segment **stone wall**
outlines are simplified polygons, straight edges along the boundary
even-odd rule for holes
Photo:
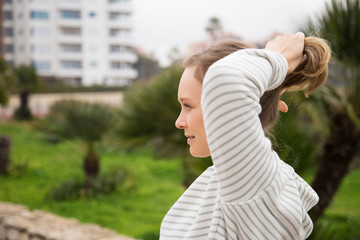
[[[29,107],[33,115],[38,117],[45,116],[48,112],[51,105],[57,101],[62,100],[75,100],[91,102],[96,102],[108,104],[112,106],[120,106],[122,102],[123,94],[122,92],[88,92],[84,93],[60,93],[38,94],[31,94],[29,98]],[[16,95],[12,95],[9,100],[8,106],[4,107],[0,107],[0,120],[9,119],[13,116],[15,109],[19,108],[20,102],[19,97]]]
[[[135,240],[125,236],[120,236],[111,230],[102,228],[94,224],[83,224],[74,219],[63,218],[46,212],[37,210],[31,211],[22,205],[0,202],[0,240]]]

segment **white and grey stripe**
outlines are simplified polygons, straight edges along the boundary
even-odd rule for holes
[[[292,168],[279,159],[278,155],[272,151],[271,142],[265,137],[258,116],[261,110],[259,99],[264,92],[275,88],[281,84],[287,72],[287,62],[280,54],[267,50],[246,49],[236,52],[218,61],[210,67],[204,79],[202,98],[202,104],[206,133],[212,158],[214,165],[206,170],[185,192],[168,212],[162,223],[160,235],[161,240],[184,239],[305,239],[312,232],[312,221],[306,212],[318,202],[318,196],[306,182],[294,172]]]

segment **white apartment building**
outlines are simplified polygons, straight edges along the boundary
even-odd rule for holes
[[[137,77],[137,72],[132,66],[137,60],[137,56],[132,49],[131,30],[132,26],[131,15],[132,11],[131,0],[2,0],[2,11],[1,52],[6,61],[16,66],[23,64],[31,64],[36,68],[40,76],[58,79],[70,84],[89,86],[95,84],[111,86],[119,86],[128,84]]]

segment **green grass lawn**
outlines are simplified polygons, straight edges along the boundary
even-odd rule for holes
[[[130,192],[119,190],[111,194],[97,197],[92,199],[84,199],[73,201],[53,201],[45,199],[46,192],[68,179],[83,178],[82,165],[82,158],[84,154],[84,150],[78,142],[63,142],[55,145],[43,141],[40,134],[25,123],[7,122],[9,123],[0,123],[0,135],[7,135],[12,137],[12,143],[11,160],[13,164],[11,175],[4,177],[0,177],[0,201],[19,203],[27,206],[31,209],[43,209],[63,216],[75,218],[83,222],[96,223],[115,230],[119,233],[139,238],[158,232],[161,221],[167,211],[182,193],[184,189],[181,185],[182,178],[181,163],[180,159],[156,159],[150,151],[142,150],[131,153],[122,153],[118,151],[101,149],[101,165],[103,174],[122,165],[126,166],[132,173],[138,189]],[[351,216],[360,220],[360,169],[352,171],[347,177],[327,213]]]
[[[56,145],[45,142],[41,139],[41,135],[33,130],[28,124],[10,123],[1,123],[0,130],[0,135],[7,135],[12,137],[11,161],[18,167],[12,171],[12,175],[0,178],[0,201],[5,201],[24,204],[31,209],[43,209],[63,216],[76,218],[83,222],[97,223],[101,225],[115,230],[120,233],[136,237],[141,237],[152,232],[158,232],[161,221],[167,211],[185,189],[181,185],[182,176],[181,169],[181,163],[179,159],[154,159],[151,153],[143,150],[141,152],[125,154],[120,152],[100,151],[102,172],[106,172],[121,165],[125,165],[133,174],[136,181],[137,189],[131,192],[118,191],[108,195],[89,200],[67,201],[60,202],[45,200],[45,194],[52,188],[69,179],[82,178],[82,159],[84,152],[80,144],[76,142],[64,142]],[[25,173],[18,169],[27,162],[28,166]]]

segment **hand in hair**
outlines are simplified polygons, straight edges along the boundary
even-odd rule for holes
[[[303,57],[304,45],[304,41],[305,37],[304,33],[300,32],[299,32],[294,35],[295,34],[290,34],[280,35],[275,38],[267,43],[265,49],[269,49],[278,52],[284,56],[288,62],[288,73],[289,73],[293,72],[296,68],[302,61]]]

